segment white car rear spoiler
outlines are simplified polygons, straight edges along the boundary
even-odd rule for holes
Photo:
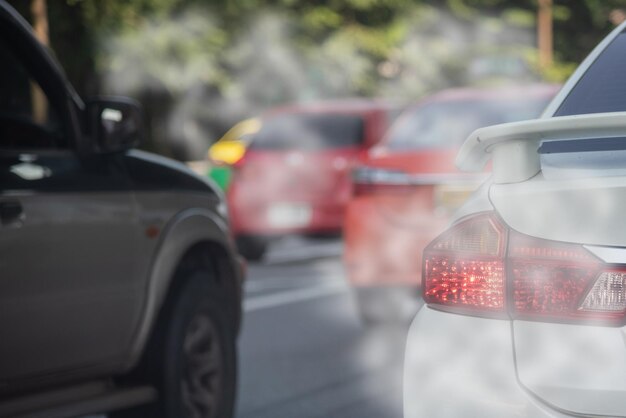
[[[495,183],[512,183],[524,181],[536,175],[540,170],[540,157],[537,150],[542,141],[551,140],[603,138],[626,136],[626,112],[618,112],[555,117],[547,118],[497,125],[479,129],[473,132],[464,143],[459,152],[456,159],[456,166],[463,171],[481,171],[489,159],[491,153],[493,160],[493,178]]]

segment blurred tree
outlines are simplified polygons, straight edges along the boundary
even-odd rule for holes
[[[517,80],[538,77],[561,82],[624,15],[626,0],[553,0],[554,63],[540,69],[536,45],[537,8],[540,0],[301,0],[57,0],[48,2],[51,44],[73,83],[81,94],[90,95],[101,93],[130,94],[142,100],[147,109],[152,141],[147,148],[183,159],[201,157],[207,146],[236,121],[283,102],[358,95],[381,95],[411,99],[427,92],[449,86],[501,81],[507,77]],[[9,0],[32,22],[29,9],[32,0]]]
[[[553,0],[553,23],[554,61],[552,66],[541,70],[544,76],[555,81],[563,81],[595,46],[605,36],[620,22],[619,18],[613,22],[610,15],[618,16],[626,11],[626,0],[582,0],[578,1],[564,0]],[[469,19],[473,18],[477,14],[483,14],[487,13],[515,19],[518,22],[526,21],[534,27],[536,21],[534,16],[541,0],[446,0],[447,7],[457,15]],[[431,3],[440,3],[435,0],[425,0]],[[538,65],[538,56],[533,59]]]

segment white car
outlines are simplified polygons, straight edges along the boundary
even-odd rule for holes
[[[493,163],[493,174],[458,213],[452,225],[424,250],[422,289],[425,303],[410,326],[405,357],[404,396],[404,417],[626,417],[626,23],[615,30],[590,54],[545,111],[541,119],[479,129],[470,136],[458,154],[457,165],[465,170],[481,170],[490,158]]]

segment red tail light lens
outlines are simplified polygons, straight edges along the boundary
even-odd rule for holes
[[[415,186],[405,185],[387,185],[383,184],[361,183],[354,183],[354,195],[357,196],[380,195],[406,195],[411,193],[415,191]]]
[[[415,187],[410,181],[410,176],[406,173],[402,171],[376,168],[363,166],[352,169],[352,178],[354,186],[354,195],[358,196],[373,195],[401,195],[409,193],[413,191]]]
[[[487,215],[482,215],[457,225],[431,243],[426,249],[424,255],[424,298],[426,303],[484,312],[503,312],[505,303],[504,245],[506,232],[499,222]]]
[[[550,241],[530,237],[517,233],[510,233],[508,260],[513,287],[514,315],[521,317],[541,317],[566,318],[579,313],[578,309],[587,290],[598,275],[602,265],[599,261],[581,246]]]
[[[554,321],[608,321],[614,324],[621,324],[625,318],[626,308],[626,268],[606,265],[580,245],[539,239],[508,230],[494,214],[480,214],[460,222],[432,242],[424,251],[423,291],[425,302],[449,310],[480,315],[507,315],[511,318]]]

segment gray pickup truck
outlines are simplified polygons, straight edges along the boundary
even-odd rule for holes
[[[68,417],[107,412],[110,417],[144,417],[190,418],[229,417],[233,415],[236,381],[236,343],[241,317],[242,266],[231,236],[224,199],[216,187],[169,159],[132,149],[142,136],[141,110],[129,99],[99,98],[83,102],[74,91],[51,55],[33,36],[31,28],[6,2],[0,0],[0,417]]]

